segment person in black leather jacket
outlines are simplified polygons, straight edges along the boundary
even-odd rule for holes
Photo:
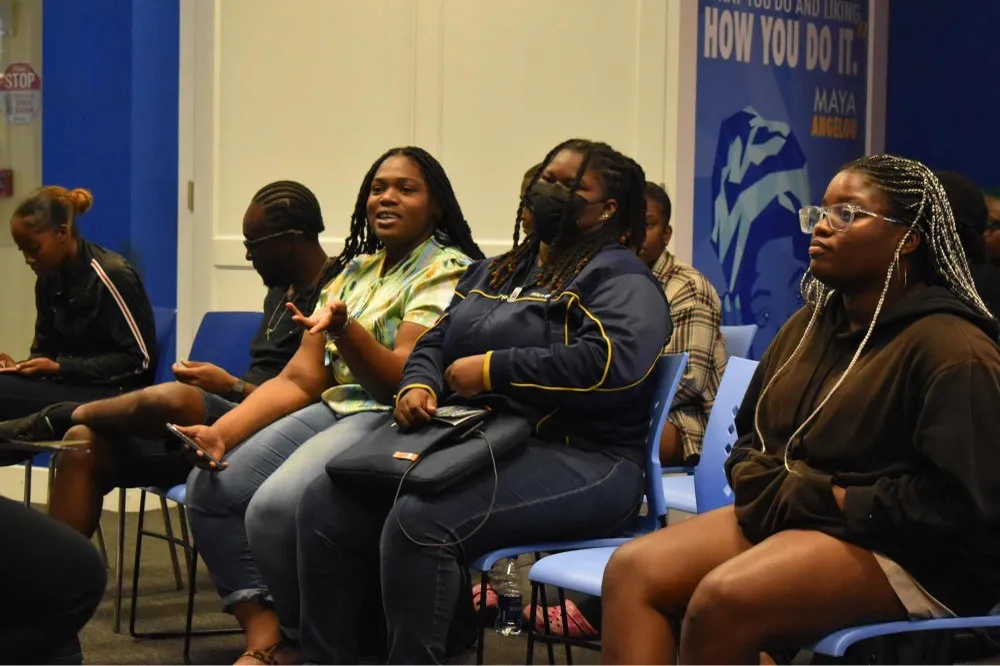
[[[0,353],[0,420],[22,417],[55,402],[93,400],[151,384],[157,360],[154,319],[151,305],[140,277],[122,256],[81,237],[76,221],[91,207],[93,200],[89,191],[51,186],[34,191],[17,207],[10,223],[12,238],[35,274],[36,317],[34,338],[28,359],[18,360],[6,353]]]

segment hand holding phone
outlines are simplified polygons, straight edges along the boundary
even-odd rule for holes
[[[228,466],[228,463],[224,462],[221,457],[214,454],[206,447],[199,443],[196,439],[201,433],[197,434],[193,437],[183,432],[174,424],[167,423],[166,426],[169,432],[180,439],[185,446],[195,454],[196,458],[196,463],[200,468],[215,472],[220,471]],[[207,461],[207,465],[198,464],[198,461]],[[204,426],[200,427],[205,429],[203,432],[209,429]]]

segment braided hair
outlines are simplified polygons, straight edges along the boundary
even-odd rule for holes
[[[890,214],[922,234],[924,241],[919,259],[926,269],[925,278],[928,282],[945,286],[970,307],[986,316],[992,316],[976,290],[957,228],[956,221],[946,190],[932,171],[920,162],[892,155],[876,155],[859,158],[845,165],[842,170],[861,173],[869,183],[885,194],[890,204]],[[803,296],[814,307],[825,302],[830,291],[807,272],[802,284]]]
[[[419,147],[407,146],[390,149],[374,162],[364,178],[358,193],[351,221],[350,235],[345,246],[344,254],[351,253],[351,257],[361,254],[372,254],[383,247],[382,243],[370,229],[367,218],[367,202],[376,172],[383,162],[390,157],[399,156],[407,157],[418,166],[428,187],[431,201],[440,216],[435,222],[434,237],[443,245],[456,247],[475,261],[485,256],[473,239],[471,230],[464,216],[449,178],[438,160],[425,150]]]
[[[525,191],[530,191],[552,160],[562,151],[576,152],[584,156],[571,188],[573,192],[577,191],[587,170],[592,168],[599,176],[606,198],[616,200],[618,204],[614,214],[600,230],[582,237],[557,235],[551,247],[549,258],[538,275],[537,285],[557,292],[570,283],[599,251],[609,243],[617,241],[638,252],[645,240],[645,173],[639,165],[607,144],[583,139],[571,139],[558,145],[547,154]],[[528,257],[534,256],[537,246],[534,235],[520,239],[520,222],[527,200],[526,194],[520,200],[515,218],[512,250],[494,259],[490,266],[490,286],[496,289],[512,278]],[[572,215],[568,207],[563,212],[564,216]]]
[[[915,230],[923,236],[922,254],[915,259],[923,265],[925,281],[944,286],[975,311],[992,319],[992,314],[977,292],[972,279],[956,226],[955,217],[944,188],[933,172],[920,162],[892,155],[876,155],[859,158],[845,165],[841,170],[857,172],[889,199],[891,215],[909,226],[909,230],[897,247],[894,260],[888,267],[885,283],[868,329],[845,370],[819,404],[788,438],[784,448],[784,464],[789,473],[800,473],[789,465],[789,453],[798,437],[819,413],[847,378],[866,346],[873,332],[900,259],[900,252],[909,234]],[[759,424],[760,408],[765,396],[778,378],[797,358],[831,296],[833,291],[807,272],[802,281],[802,294],[812,310],[810,319],[800,340],[786,361],[782,363],[763,389],[756,404],[754,416],[754,429],[764,451],[766,446]]]
[[[325,228],[319,201],[312,191],[306,186],[294,181],[283,180],[271,183],[260,189],[253,197],[252,202],[261,205],[268,220],[282,229],[300,231],[306,236],[316,239]]]

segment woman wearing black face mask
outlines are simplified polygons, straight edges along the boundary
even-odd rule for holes
[[[505,255],[473,264],[463,276],[448,312],[419,339],[406,364],[394,414],[400,428],[419,429],[452,393],[468,398],[484,393],[498,394],[538,410],[537,425],[528,444],[498,461],[498,482],[490,467],[432,497],[402,494],[391,517],[392,493],[336,485],[326,476],[306,488],[297,511],[300,579],[311,581],[302,598],[304,660],[321,663],[356,662],[361,616],[356,611],[381,577],[382,599],[388,625],[390,663],[442,663],[446,657],[447,641],[461,591],[464,565],[498,546],[542,540],[598,537],[613,534],[627,526],[642,504],[643,446],[653,383],[644,381],[655,364],[672,327],[663,290],[636,255],[645,231],[645,176],[638,164],[604,144],[572,139],[551,151],[527,192],[534,233]],[[496,482],[495,502],[483,528],[469,534],[488,511]],[[420,546],[416,542],[444,544],[461,541],[449,548]],[[540,241],[551,247],[542,259]]]

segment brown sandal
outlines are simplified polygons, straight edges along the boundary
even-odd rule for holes
[[[280,641],[262,650],[247,650],[243,652],[237,660],[238,661],[244,657],[249,657],[258,661],[265,666],[277,666],[278,662],[274,655],[284,646],[284,641]]]

